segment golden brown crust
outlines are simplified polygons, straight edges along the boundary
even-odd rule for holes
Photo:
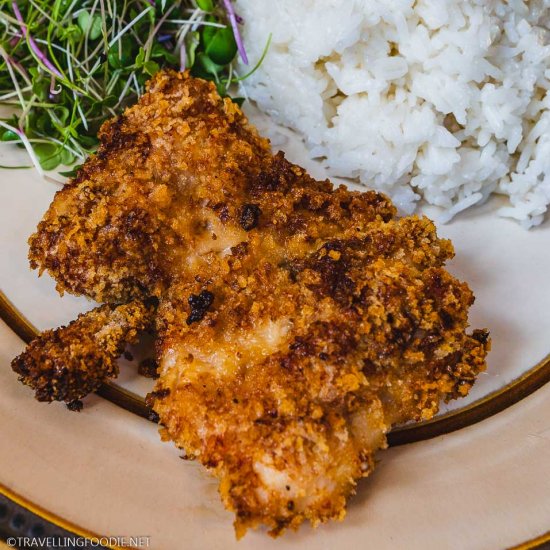
[[[236,105],[219,97],[213,84],[171,72],[158,73],[139,103],[102,128],[100,152],[86,163],[77,178],[59,192],[31,241],[31,265],[51,272],[61,289],[112,302],[153,295],[161,301],[156,315],[158,380],[150,400],[164,427],[162,434],[210,469],[220,480],[220,492],[225,505],[236,513],[237,534],[264,523],[275,535],[308,519],[314,524],[345,515],[345,504],[358,479],[373,471],[375,450],[385,446],[385,434],[394,423],[430,418],[437,412],[440,400],[465,395],[484,366],[488,343],[484,330],[467,335],[467,314],[474,297],[468,287],[443,270],[444,262],[454,254],[450,242],[438,238],[430,220],[413,217],[396,220],[394,207],[385,196],[371,191],[359,193],[314,180],[280,153],[272,157],[268,142],[259,137]]]
[[[124,302],[133,297],[163,293],[174,274],[181,271],[174,266],[217,223],[220,233],[231,233],[237,244],[249,229],[244,214],[247,206],[260,209],[259,227],[275,227],[280,241],[316,220],[323,220],[327,232],[339,230],[338,220],[346,208],[346,223],[359,223],[378,215],[389,218],[395,212],[388,199],[373,192],[359,194],[341,190],[333,191],[330,183],[314,181],[280,155],[272,157],[267,140],[260,138],[237,106],[228,99],[221,101],[213,84],[176,73],[159,73],[149,85],[149,93],[120,117],[104,124],[99,135],[101,143],[98,153],[87,161],[76,178],[60,190],[30,241],[31,267],[46,270],[57,280],[59,290],[88,296],[98,301]]]
[[[385,446],[385,434],[395,423],[429,419],[437,412],[440,400],[456,398],[467,393],[480,370],[485,369],[486,333],[466,334],[467,312],[474,298],[470,290],[440,267],[453,252],[449,242],[437,239],[433,224],[425,219],[409,219],[372,222],[366,230],[346,239],[333,238],[297,256],[273,264],[261,249],[260,236],[250,236],[247,246],[210,264],[210,282],[173,285],[160,306],[159,322],[163,324],[159,346],[161,376],[152,399],[167,437],[211,469],[221,480],[220,491],[226,506],[237,513],[236,527],[238,535],[260,524],[268,525],[274,535],[307,519],[314,523],[343,517],[346,499],[354,490],[357,479],[372,472],[375,450]],[[207,287],[214,297],[213,304],[201,320],[188,326],[186,297],[195,294]],[[276,259],[286,251],[276,250]]]
[[[119,371],[116,360],[122,353],[127,343],[136,343],[139,332],[151,327],[152,309],[141,302],[136,301],[125,305],[118,306],[104,305],[81,315],[67,326],[52,330],[45,331],[28,345],[24,352],[12,361],[12,368],[19,376],[19,380],[34,389],[36,399],[40,401],[64,401],[68,403],[78,400],[97,389],[106,379],[116,377]]]

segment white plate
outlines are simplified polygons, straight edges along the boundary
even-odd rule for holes
[[[217,495],[215,482],[198,466],[180,461],[174,448],[160,442],[154,425],[96,396],[88,398],[82,414],[69,414],[63,406],[36,404],[29,390],[19,385],[9,367],[10,359],[22,350],[23,342],[5,325],[0,326],[1,380],[0,418],[4,444],[0,459],[0,480],[9,494],[16,494],[94,533],[116,535],[150,535],[153,549],[290,547],[313,548],[488,548],[506,547],[541,534],[550,524],[550,385],[545,387],[505,411],[471,427],[428,441],[393,449],[379,456],[382,461],[373,478],[361,483],[344,522],[311,530],[308,526],[273,543],[264,533],[250,533],[238,546],[234,541],[230,514],[224,511]],[[496,218],[497,198],[438,229],[440,234],[453,240],[457,254],[449,270],[469,283],[478,298],[470,316],[473,328],[490,328],[493,342],[488,371],[482,375],[468,399],[451,403],[449,413],[426,427],[409,429],[393,436],[394,442],[424,438],[478,421],[535,390],[550,377],[550,366],[546,358],[550,350],[550,288],[546,281],[550,270],[550,222],[528,233],[510,220]],[[32,171],[0,171],[0,250],[3,260],[0,267],[0,289],[17,311],[19,319],[9,318],[12,327],[21,329],[23,317],[40,330],[66,323],[94,305],[82,298],[57,296],[53,281],[46,276],[40,279],[28,269],[26,241],[49,204],[57,186],[40,180]],[[323,178],[321,166],[307,160],[302,144],[282,129],[287,156]],[[150,388],[152,382],[137,375],[133,366],[125,365],[118,384],[142,397]],[[6,144],[0,152],[0,164],[16,164],[19,152]],[[270,121],[252,114],[260,129]]]
[[[62,404],[43,405],[32,400],[29,390],[18,384],[8,367],[11,357],[23,348],[22,342],[2,324],[0,328],[1,391],[0,426],[3,435],[0,470],[2,484],[13,492],[89,532],[105,535],[150,536],[153,549],[168,550],[336,549],[503,549],[544,533],[550,524],[550,384],[496,416],[470,427],[435,439],[384,451],[374,476],[360,483],[344,521],[323,526],[314,531],[307,526],[274,541],[261,532],[251,532],[237,544],[233,538],[232,515],[224,510],[217,495],[215,482],[196,464],[181,460],[172,445],[160,442],[154,425],[94,395],[80,414],[69,413]]]

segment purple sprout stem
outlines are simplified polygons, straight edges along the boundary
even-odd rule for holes
[[[27,39],[31,48],[35,54],[45,66],[53,73],[60,78],[62,78],[62,74],[58,70],[50,61],[46,56],[40,49],[30,34],[19,9],[17,2],[14,0],[12,3],[12,7],[16,17],[21,26],[22,33]]]
[[[22,65],[16,60],[12,57],[8,57],[7,61],[8,60],[11,64],[12,66],[16,68],[19,72],[25,79],[29,84],[31,80],[30,77],[28,73]]]
[[[229,19],[234,35],[238,50],[241,58],[244,63],[248,66],[248,58],[246,52],[238,26],[237,17],[234,10],[230,0],[222,0]]]
[[[17,32],[15,36],[10,39],[9,43],[12,48],[14,48],[20,41],[23,36],[20,32]]]

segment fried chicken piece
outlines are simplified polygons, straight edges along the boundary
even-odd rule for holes
[[[313,523],[344,517],[346,498],[353,492],[358,479],[373,472],[375,451],[386,446],[385,435],[395,423],[431,418],[437,412],[441,398],[448,400],[466,394],[485,363],[487,333],[480,331],[466,336],[467,312],[474,298],[467,286],[450,276],[440,265],[452,252],[449,242],[437,240],[432,222],[411,218],[397,221],[373,222],[368,230],[349,237],[331,239],[297,257],[277,263],[260,251],[262,235],[252,235],[243,250],[220,259],[207,284],[174,285],[161,305],[160,318],[168,321],[159,345],[160,377],[151,401],[164,427],[164,438],[173,440],[186,454],[203,462],[220,480],[220,493],[227,508],[235,512],[237,536],[260,524],[268,525],[273,536],[308,519]],[[197,298],[206,291],[212,298],[201,319],[188,324],[193,310],[184,304],[188,296]],[[283,251],[276,250],[273,257],[279,259]]]
[[[121,303],[137,297],[161,296],[174,280],[192,280],[200,271],[205,254],[221,252],[246,241],[248,232],[259,224],[267,237],[282,247],[306,240],[327,238],[351,225],[361,228],[379,216],[387,220],[396,213],[388,198],[373,192],[351,193],[344,188],[334,190],[329,181],[317,182],[279,155],[272,157],[268,141],[258,136],[236,104],[227,99],[221,100],[212,84],[171,72],[162,72],[153,79],[146,94],[120,117],[103,125],[99,135],[101,142],[98,152],[85,163],[77,176],[60,190],[29,242],[31,266],[50,273],[56,279],[59,291],[86,295],[99,302]]]
[[[12,368],[19,376],[20,381],[34,389],[36,400],[50,402],[56,400],[71,403],[98,389],[103,382],[118,375],[119,369],[116,359],[123,353],[126,344],[137,342],[138,333],[151,327],[152,317],[152,308],[139,301],[135,301],[128,304],[118,306],[104,305],[81,315],[67,326],[52,330],[45,331],[28,345],[24,352],[12,361]]]
[[[359,193],[312,179],[299,167],[288,162],[281,153],[272,156],[268,142],[257,135],[235,103],[219,97],[213,84],[170,71],[157,74],[139,103],[102,128],[100,151],[85,164],[76,179],[59,192],[31,241],[31,265],[50,272],[57,280],[59,290],[85,294],[103,302],[156,296],[160,303],[156,315],[159,379],[149,401],[161,420],[163,436],[208,467],[220,480],[220,492],[226,507],[235,512],[237,534],[264,523],[275,535],[308,519],[314,524],[344,515],[346,498],[354,491],[357,480],[373,471],[375,450],[385,446],[385,434],[394,423],[430,418],[437,412],[439,401],[465,395],[484,366],[489,343],[485,330],[466,334],[468,309],[474,298],[469,289],[446,272],[442,266],[453,253],[450,242],[438,239],[431,221],[414,217],[395,219],[395,209],[386,197],[371,191]]]

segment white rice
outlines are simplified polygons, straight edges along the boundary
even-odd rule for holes
[[[497,193],[509,196],[509,205],[500,210],[500,215],[513,217],[526,227],[542,223],[550,198],[550,0],[236,0],[236,10],[244,19],[242,31],[252,66],[259,59],[270,32],[273,42],[261,67],[245,83],[247,94],[278,122],[301,133],[312,157],[321,159],[330,175],[353,179],[390,195],[403,213],[411,213],[421,198],[446,210],[445,220]]]

